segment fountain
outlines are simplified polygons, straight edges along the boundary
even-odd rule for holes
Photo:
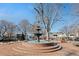
[[[29,43],[38,44],[51,43],[46,40],[41,39],[40,41],[40,36],[44,35],[43,34],[41,30],[41,28],[37,23],[37,26],[35,28],[36,31],[34,33],[34,37],[36,37],[38,38],[35,38],[35,41],[34,39],[30,41],[28,41]]]
[[[48,56],[48,52],[50,55],[50,52],[52,56],[52,53],[61,49],[62,47],[56,42],[50,41],[50,42],[46,40],[41,39],[40,41],[40,36],[44,35],[41,33],[41,27],[38,25],[37,25],[35,30],[37,31],[33,34],[38,38],[35,40],[31,40],[27,42],[23,43],[22,42],[20,46],[17,45],[14,49],[16,52],[20,52],[23,53],[23,52],[28,54],[37,55],[39,54],[40,55],[44,54],[45,56],[47,54]]]
[[[35,51],[37,53],[43,53],[46,52],[44,53],[48,52],[48,53],[62,49],[61,48],[61,46],[56,42],[50,41],[50,42],[46,40],[41,39],[40,41],[40,36],[44,35],[43,34],[41,30],[41,28],[38,24],[35,29],[36,30],[34,34],[35,37],[36,35],[37,39],[36,40],[32,40],[27,42],[26,44],[29,49],[30,49],[29,52],[31,51]]]
[[[37,36],[37,41],[40,42],[40,36],[43,34],[41,33],[40,32],[41,29],[40,26],[37,26],[36,31],[37,29],[37,33],[34,33],[35,36]]]

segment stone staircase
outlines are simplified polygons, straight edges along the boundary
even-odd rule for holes
[[[39,53],[39,55],[43,54],[43,55],[52,53],[53,52],[63,49],[62,48],[59,44],[47,43],[49,44],[33,44],[23,43],[19,43],[21,44],[16,44],[16,46],[12,48],[13,52],[18,55],[25,55],[23,54],[32,55],[38,55]]]

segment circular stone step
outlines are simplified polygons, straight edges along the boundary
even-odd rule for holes
[[[19,53],[48,53],[60,50],[62,48],[59,44],[55,43],[51,43],[53,42],[49,43],[43,43],[45,44],[41,43],[43,44],[38,44],[26,43],[22,43],[18,45],[17,45],[12,49],[15,51]]]
[[[61,49],[62,47],[60,45],[59,47],[55,49],[45,50],[30,50],[18,48],[13,48],[14,51],[16,51],[16,53],[35,53],[33,54],[38,53],[49,53],[57,51]]]
[[[16,45],[18,49],[19,48],[26,49],[30,49],[35,50],[33,49],[38,50],[36,49],[40,50],[41,48],[41,50],[54,49],[59,47],[59,44],[57,44],[54,46],[46,46],[48,47],[44,46],[46,47],[38,46],[30,46],[30,47],[24,44],[20,44],[22,45]]]

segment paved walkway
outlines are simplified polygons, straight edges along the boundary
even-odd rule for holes
[[[10,43],[6,44],[2,44],[1,42],[0,47],[0,55],[4,55],[7,56],[5,55],[9,56],[7,55],[12,56],[26,56],[30,55],[35,56],[33,55],[43,56],[47,56],[45,55],[50,56],[79,56],[79,47],[74,46],[72,43],[60,43],[60,44],[63,48],[61,50],[54,52],[46,53],[42,54],[36,53],[38,54],[31,53],[33,54],[29,54],[25,53],[28,51],[24,52],[20,52],[20,53],[14,50],[13,48],[17,48],[15,47],[20,46],[22,48],[23,47],[24,48],[22,45],[26,44],[25,45],[27,44],[24,42],[14,42],[16,43],[12,43],[8,44]]]

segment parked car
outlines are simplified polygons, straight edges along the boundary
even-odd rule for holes
[[[0,40],[4,39],[2,38],[4,37],[0,37]]]
[[[16,35],[17,39],[18,40],[25,40],[25,35],[23,34],[18,34]]]
[[[79,37],[76,37],[74,40],[73,44],[77,46],[79,46]]]

